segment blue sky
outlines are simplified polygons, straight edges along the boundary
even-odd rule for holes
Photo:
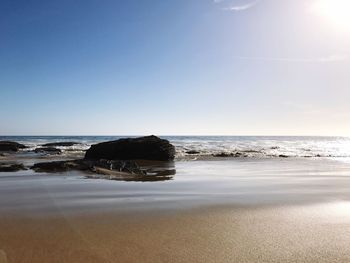
[[[350,135],[350,88],[350,80],[348,55],[350,43],[350,20],[335,20],[327,10],[343,10],[350,5],[337,9],[333,4],[324,12],[316,8],[322,0],[262,0],[258,1],[240,0],[130,0],[126,1],[110,0],[81,0],[23,1],[1,0],[0,8],[0,135],[135,135],[148,134],[171,135],[209,134],[224,135]],[[335,0],[341,6],[344,0]]]

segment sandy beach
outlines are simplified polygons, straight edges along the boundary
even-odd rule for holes
[[[319,205],[280,207],[235,207],[205,208],[188,211],[177,211],[169,213],[132,213],[127,215],[107,214],[84,216],[64,216],[56,215],[44,218],[16,217],[0,217],[0,232],[1,262],[350,262],[350,203],[332,203]]]
[[[350,224],[349,163],[335,160],[268,159],[262,160],[222,160],[214,161],[180,161],[175,163],[176,173],[172,180],[156,182],[128,182],[99,179],[87,179],[82,172],[57,174],[35,173],[31,170],[14,173],[2,173],[0,180],[0,262],[193,262],[350,262]]]
[[[350,263],[350,14],[350,0],[164,0],[102,1],[95,0],[51,1],[0,0],[0,263]]]

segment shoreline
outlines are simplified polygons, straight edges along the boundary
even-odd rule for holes
[[[334,161],[284,159],[280,160],[231,161],[219,160],[213,161],[175,162],[176,173],[171,180],[155,182],[132,182],[103,179],[87,179],[86,174],[78,171],[55,174],[35,173],[29,170],[22,172],[0,174],[0,214],[8,214],[49,215],[58,211],[66,214],[104,212],[116,211],[123,213],[130,211],[134,212],[138,210],[146,212],[188,209],[204,206],[225,205],[246,206],[291,205],[295,204],[299,205],[331,202],[335,200],[350,200],[348,173],[350,169],[350,163],[345,163]]]
[[[130,182],[99,179],[86,179],[83,173],[77,171],[57,174],[35,173],[30,171],[0,174],[0,263],[6,262],[87,262],[224,262],[350,262],[350,206],[349,179],[350,163],[328,160],[280,159],[228,160],[175,162],[176,173],[172,180],[157,182]]]

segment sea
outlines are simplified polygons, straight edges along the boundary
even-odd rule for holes
[[[350,158],[350,137],[325,137],[309,136],[305,137],[289,136],[160,136],[161,138],[166,139],[176,146],[176,159],[190,159],[204,158],[222,154],[231,155],[233,157],[256,158],[279,158],[283,157],[312,158]],[[29,152],[39,147],[44,144],[52,142],[64,142],[68,141],[77,142],[78,144],[68,147],[59,147],[63,152],[68,154],[85,152],[91,145],[106,141],[110,141],[128,137],[136,137],[134,136],[0,136],[0,140],[6,140],[15,141],[24,144],[28,147],[25,151]]]
[[[176,161],[168,164],[176,173],[159,181],[129,181],[108,179],[104,177],[90,178],[87,173],[76,171],[57,173],[39,173],[30,168],[33,163],[82,158],[85,152],[91,145],[101,142],[115,140],[131,136],[1,136],[0,140],[9,140],[24,144],[29,147],[14,154],[0,155],[0,162],[16,162],[24,164],[27,170],[15,172],[0,172],[0,214],[7,215],[20,214],[33,216],[50,214],[91,213],[105,212],[156,211],[161,210],[172,211],[180,209],[191,209],[196,207],[233,205],[238,206],[258,206],[262,205],[273,206],[345,203],[350,207],[350,137],[301,137],[205,136],[160,136],[176,146]],[[58,147],[64,152],[59,155],[32,152],[46,143],[67,141],[79,143],[69,147]]]

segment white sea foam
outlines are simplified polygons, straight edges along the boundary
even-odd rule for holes
[[[183,157],[189,155],[187,152],[192,151],[198,151],[200,156],[213,155],[223,153],[237,156],[254,157],[258,158],[267,157],[298,157],[302,158],[319,157],[350,157],[350,138],[330,137],[188,137],[187,139],[174,137],[172,141],[177,147],[177,157]]]

